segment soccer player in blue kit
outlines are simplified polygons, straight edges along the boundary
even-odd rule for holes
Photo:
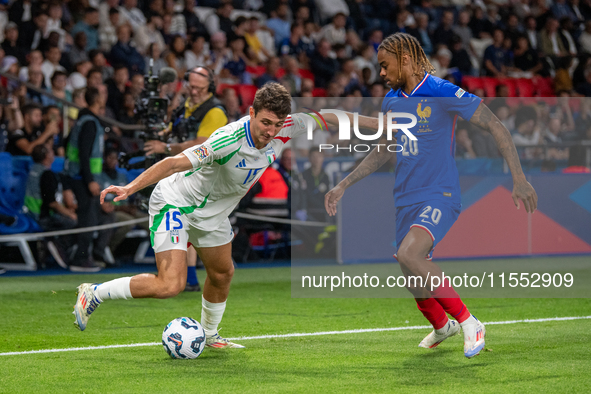
[[[396,177],[394,191],[396,211],[396,240],[398,247],[396,257],[405,276],[421,276],[424,281],[430,276],[442,276],[442,271],[431,259],[433,249],[449,230],[457,219],[461,210],[459,177],[455,162],[455,125],[458,116],[491,133],[511,172],[514,185],[512,197],[517,208],[522,200],[527,213],[533,213],[537,207],[537,195],[523,173],[518,156],[509,131],[480,99],[447,81],[430,75],[435,71],[417,40],[406,33],[396,33],[386,38],[378,48],[380,75],[391,88],[383,102],[382,112],[404,112],[418,115],[419,122],[409,130],[417,139],[413,140],[399,129],[394,137],[403,148],[397,154]],[[445,280],[441,286],[433,290],[417,286],[406,286],[415,298],[419,309],[435,328],[418,346],[425,348],[434,348],[445,339],[464,331],[464,355],[469,358],[478,355],[485,345],[485,326],[471,314],[449,282]],[[329,215],[336,215],[337,202],[343,197],[345,189],[376,170],[389,160],[394,153],[378,146],[364,159],[360,165],[325,196],[325,205]],[[399,123],[406,123],[410,119],[400,119]],[[449,319],[448,314],[457,320]]]

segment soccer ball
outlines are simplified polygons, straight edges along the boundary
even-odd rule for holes
[[[182,317],[175,319],[168,324],[164,330],[162,336],[162,343],[166,352],[173,358],[188,359],[195,359],[201,354],[205,346],[206,339],[204,330],[198,321],[187,317]]]

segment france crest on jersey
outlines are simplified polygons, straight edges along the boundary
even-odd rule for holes
[[[469,121],[482,100],[447,81],[426,73],[423,78],[410,94],[406,94],[402,89],[390,90],[383,101],[382,113],[391,112],[414,114],[417,121],[416,125],[408,129],[418,140],[413,140],[399,129],[394,136],[402,149],[397,155],[396,177],[394,190],[395,204],[398,207],[414,204],[429,200],[441,200],[460,205],[460,194],[459,177],[455,162],[455,129],[458,116]],[[398,120],[398,123],[409,123],[409,118]]]

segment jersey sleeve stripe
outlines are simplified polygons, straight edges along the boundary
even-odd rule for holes
[[[241,139],[245,137],[244,134],[241,134],[234,138],[221,142],[214,147],[212,145],[213,150],[216,151],[223,148],[236,143]]]
[[[214,147],[227,141],[239,137],[242,133],[243,135],[244,129],[242,128],[238,130],[231,135],[224,136],[224,137],[217,140],[212,143],[211,146]]]
[[[212,142],[212,145],[214,145],[218,143],[223,140],[233,137],[240,133],[240,132],[244,130],[244,127],[241,127],[241,128],[235,131],[231,134],[226,134],[217,139]]]

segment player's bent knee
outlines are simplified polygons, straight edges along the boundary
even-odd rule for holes
[[[159,298],[169,298],[174,297],[180,293],[184,290],[186,284],[179,281],[170,281],[164,283],[161,287],[158,299]]]
[[[212,272],[208,272],[208,276],[211,282],[216,286],[223,286],[229,284],[231,281],[234,273],[234,269],[233,265],[227,268],[229,269],[221,270],[217,270]]]

